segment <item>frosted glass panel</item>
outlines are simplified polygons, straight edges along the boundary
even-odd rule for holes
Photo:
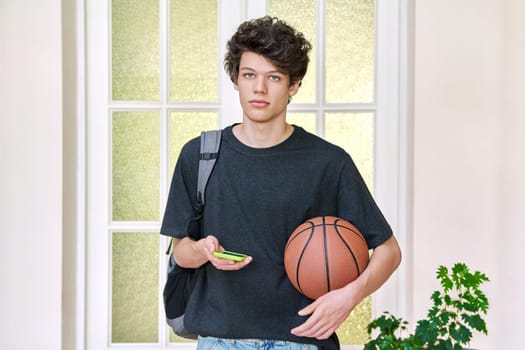
[[[366,328],[368,324],[372,319],[371,306],[371,297],[367,297],[354,309],[348,318],[340,327],[336,332],[340,340],[341,344],[363,344],[368,341],[368,337]]]
[[[325,116],[325,138],[330,141],[344,148],[352,157],[369,188],[373,190],[373,167],[374,115],[371,113],[361,113],[357,114],[347,113],[327,113]],[[337,331],[342,344],[364,344],[367,340],[367,336],[366,327],[371,320],[371,298],[366,298],[361,304],[356,307],[349,317]]]
[[[112,0],[112,67],[111,71],[112,77],[112,100],[127,100],[160,101],[160,87],[159,20],[159,0],[143,0],[139,1],[121,0]]]
[[[326,37],[326,103],[363,103],[374,102],[374,37],[375,33],[374,14],[375,0],[327,0]]]
[[[217,129],[218,119],[217,113],[211,112],[172,112],[170,120],[171,125],[170,132],[170,163],[172,172],[182,147],[188,140],[200,136],[202,131]]]
[[[113,343],[158,342],[158,307],[159,303],[158,296],[159,291],[158,287],[159,271],[158,267],[159,233],[141,233],[117,232],[112,234],[112,325],[111,338]]]
[[[309,56],[310,60],[307,73],[304,78],[301,86],[296,96],[293,96],[292,103],[315,103],[316,67],[316,49],[315,20],[316,6],[314,0],[270,0],[268,13],[272,16],[278,17],[301,32],[305,37],[313,46]]]
[[[307,131],[311,133],[316,134],[316,113],[304,113],[288,112],[286,118],[288,123],[296,125],[301,127]]]
[[[218,66],[217,15],[217,7],[216,0],[201,0],[197,1],[177,0],[171,0],[170,5],[170,100],[181,102],[216,102],[218,98],[218,70],[223,66]]]
[[[112,220],[117,221],[152,221],[159,220],[159,157],[159,112],[114,112],[112,120],[112,209]]]
[[[325,116],[326,120],[325,133],[326,139],[344,148],[352,157],[368,186],[371,191],[373,188],[373,170],[374,161],[373,157],[374,143],[374,115],[371,113],[358,113],[354,114],[348,113],[327,113]]]

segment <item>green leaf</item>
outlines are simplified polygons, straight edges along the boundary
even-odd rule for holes
[[[436,318],[438,313],[439,313],[440,309],[438,307],[434,306],[428,310],[427,317],[431,319]]]
[[[437,306],[441,306],[443,303],[441,296],[441,293],[438,291],[434,291],[431,296],[431,300],[432,300],[434,305]]]
[[[448,324],[450,320],[454,318],[455,316],[456,315],[450,312],[445,311],[440,314],[439,319],[443,324]]]
[[[489,304],[487,296],[480,290],[476,290],[475,293],[476,296],[479,302],[479,305],[482,311],[486,314],[488,310]]]
[[[424,344],[434,342],[438,335],[438,329],[435,324],[430,322],[427,320],[420,320],[417,324],[415,332],[415,336],[419,341],[420,343]]]
[[[451,350],[453,349],[453,345],[450,339],[439,339],[436,344],[434,344],[431,348],[431,349],[440,350]]]
[[[439,266],[437,273],[437,277],[439,280],[445,292],[446,292],[453,288],[453,281],[449,278],[448,273],[448,269],[444,266]]]
[[[469,274],[469,270],[467,266],[463,263],[457,263],[453,266],[452,271],[452,278],[454,282],[454,285],[458,288],[462,286],[470,286],[470,285],[465,276]]]
[[[485,334],[487,334],[487,330],[485,321],[482,319],[480,315],[476,314],[472,315],[462,314],[461,317],[464,321],[466,323],[472,328],[476,330]]]
[[[472,337],[472,333],[468,328],[463,325],[454,325],[456,326],[449,328],[449,333],[452,339],[453,339],[458,343],[464,345],[468,344]]]
[[[474,274],[477,279],[480,283],[481,284],[486,283],[484,282],[489,282],[490,280],[487,275],[478,271],[477,270]]]

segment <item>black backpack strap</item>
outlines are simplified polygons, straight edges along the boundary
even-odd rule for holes
[[[205,131],[201,132],[200,145],[200,153],[198,173],[197,194],[197,208],[196,206],[197,216],[193,218],[187,223],[185,231],[188,233],[188,228],[191,223],[200,220],[205,202],[205,192],[207,183],[212,172],[217,159],[221,141],[222,130],[217,130]],[[166,254],[168,255],[171,253],[172,241],[171,239]]]
[[[209,131],[204,131],[201,133],[200,146],[200,154],[197,189],[197,200],[202,209],[205,204],[205,192],[207,183],[212,172],[217,159],[221,141],[221,134],[222,130],[213,130]]]

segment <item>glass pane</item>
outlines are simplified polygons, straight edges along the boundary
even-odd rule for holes
[[[112,217],[113,221],[155,221],[159,219],[159,157],[159,143],[159,112],[151,112],[114,112],[112,120]]]
[[[159,233],[141,233],[117,232],[112,234],[112,334],[111,338],[113,343],[158,342],[158,308],[159,302],[158,297],[159,291],[158,287],[159,271],[158,267]]]
[[[172,112],[170,118],[171,127],[170,130],[170,168],[172,173],[181,149],[184,144],[191,139],[200,136],[201,131],[216,129],[218,122],[217,123],[218,117],[216,112]]]
[[[130,100],[159,101],[160,74],[159,33],[159,0],[144,0],[131,2],[128,0],[112,0],[112,96],[113,100]]]
[[[336,332],[340,340],[341,344],[363,344],[368,341],[367,328],[368,323],[372,320],[371,307],[371,297],[367,297],[354,309],[348,318],[340,327]]]
[[[326,37],[326,103],[363,103],[374,102],[374,66],[375,26],[374,19],[375,0],[327,0]]]
[[[289,0],[285,1],[279,0],[269,0],[268,11],[269,15],[277,17],[284,21],[295,28],[304,35],[307,40],[312,44],[312,49],[309,56],[310,60],[307,73],[304,78],[301,86],[297,94],[293,98],[292,103],[315,103],[316,67],[316,45],[315,16],[316,10],[315,0]]]
[[[217,24],[217,7],[216,0],[201,0],[197,1],[173,0],[170,3],[170,77],[171,81],[170,94],[170,100],[182,102],[216,102],[218,98],[218,70],[217,59],[218,55]]]
[[[344,148],[352,157],[362,175],[370,190],[373,190],[374,154],[374,117],[373,113],[327,113],[325,131],[326,139]]]
[[[301,127],[307,131],[311,133],[316,134],[316,113],[302,113],[288,112],[286,118],[286,119],[289,124],[294,124]]]
[[[352,157],[369,188],[373,190],[373,179],[374,121],[372,113],[361,113],[357,114],[347,113],[326,113],[326,120],[325,133],[326,139],[344,148]],[[366,328],[371,319],[371,298],[369,297],[356,307],[349,317],[337,331],[342,344],[364,344],[367,340],[367,335]]]

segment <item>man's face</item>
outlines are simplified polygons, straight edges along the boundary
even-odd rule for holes
[[[268,122],[276,120],[284,120],[286,115],[286,110],[288,103],[290,97],[296,95],[299,85],[299,81],[290,86],[289,75],[278,68],[263,56],[248,51],[243,53],[240,61],[238,78],[234,88],[239,91],[240,102],[243,110],[243,116],[254,122]]]

